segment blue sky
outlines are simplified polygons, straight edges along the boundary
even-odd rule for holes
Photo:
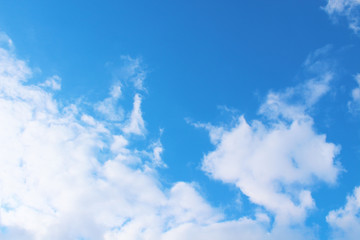
[[[360,153],[359,149],[360,87],[360,2],[356,0],[290,1],[136,1],[60,1],[0,1],[0,221],[0,239],[158,239],[165,240],[188,239],[356,239],[360,234]]]

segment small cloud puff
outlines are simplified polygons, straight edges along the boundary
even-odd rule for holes
[[[49,89],[56,90],[60,90],[61,88],[61,78],[57,75],[55,75],[47,79],[46,80],[45,82],[40,84],[39,86],[44,87],[51,88]]]

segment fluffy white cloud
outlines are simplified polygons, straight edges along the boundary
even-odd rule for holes
[[[348,107],[350,112],[356,113],[356,112],[360,111],[360,74],[358,74],[355,76],[356,84],[357,82],[357,87],[354,88],[351,93],[351,99],[348,103]]]
[[[328,0],[327,4],[324,8],[324,9],[334,20],[338,16],[345,16],[349,22],[349,27],[356,33],[358,33],[360,29],[360,24],[359,19],[360,21],[359,11],[360,1],[358,0]]]
[[[215,150],[205,155],[203,162],[203,169],[212,177],[237,186],[252,202],[264,207],[275,215],[276,223],[280,225],[297,224],[304,221],[308,210],[315,207],[315,202],[311,195],[311,186],[319,181],[331,184],[335,183],[340,169],[335,162],[335,156],[339,151],[339,147],[326,141],[326,135],[315,132],[313,120],[307,111],[330,89],[329,84],[332,78],[332,73],[321,64],[313,59],[312,63],[308,60],[304,65],[312,71],[321,70],[319,75],[293,88],[289,88],[282,92],[273,92],[269,93],[264,104],[260,108],[261,120],[255,120],[249,123],[242,115],[233,127],[229,128],[225,126],[216,127],[208,124],[203,126],[209,130],[211,139],[215,146]]]
[[[329,224],[330,224],[334,231],[332,238],[335,239],[340,239],[355,240],[359,238],[360,234],[360,187],[355,187],[353,195],[347,197],[347,201],[345,206],[337,210],[331,211],[328,215],[326,219]]]
[[[222,219],[222,214],[212,207],[201,197],[192,184],[180,182],[169,189],[164,189],[158,181],[155,166],[160,165],[162,147],[160,142],[150,143],[150,152],[134,150],[128,147],[130,141],[126,136],[112,133],[107,127],[108,122],[102,122],[87,114],[82,113],[77,105],[62,107],[45,88],[26,82],[31,76],[31,70],[24,61],[17,59],[11,50],[0,48],[0,215],[0,239],[130,239],[160,239],[164,233],[185,224],[197,224],[202,225]],[[128,125],[128,133],[138,133],[143,130],[144,123],[141,116],[139,95],[135,95],[134,106]],[[111,99],[119,97],[119,88],[111,91]],[[53,87],[52,81],[49,80],[47,86]]]

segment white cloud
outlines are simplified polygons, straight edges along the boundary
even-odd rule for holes
[[[45,82],[40,84],[39,86],[43,87],[47,87],[53,90],[60,90],[61,88],[61,78],[59,76],[55,75],[47,79],[46,80]]]
[[[346,17],[349,23],[349,27],[356,33],[358,33],[360,29],[360,24],[359,19],[360,21],[359,11],[360,1],[358,0],[328,0],[327,4],[324,8],[325,11],[335,20],[337,16],[342,16]]]
[[[305,66],[311,70],[321,70],[318,76],[308,80],[304,83],[281,92],[270,92],[267,97],[259,112],[263,116],[262,120],[254,120],[249,124],[242,115],[233,127],[204,125],[209,131],[212,142],[217,148],[204,156],[203,169],[212,177],[237,186],[254,203],[262,206],[275,215],[276,224],[284,225],[301,223],[306,219],[307,210],[315,208],[315,202],[311,195],[311,186],[320,181],[331,184],[335,183],[340,169],[335,162],[335,157],[339,151],[339,147],[332,143],[327,142],[325,134],[319,134],[315,131],[312,117],[308,113],[309,109],[330,89],[329,85],[333,74],[325,68],[319,68],[319,62],[307,61]]]
[[[333,67],[330,60],[326,58],[333,47],[331,45],[327,45],[314,51],[313,53],[309,54],[304,63],[304,72],[314,75],[314,77],[306,80],[305,82],[293,87],[289,87],[282,91],[274,92],[270,91],[265,101],[260,108],[259,113],[262,114],[271,119],[281,119],[294,120],[307,119],[311,118],[307,113],[320,98],[330,91],[330,86],[331,82],[334,77]]]
[[[141,98],[139,94],[136,94],[134,98],[133,106],[133,110],[132,111],[129,119],[128,122],[122,129],[124,133],[129,134],[144,135],[145,131],[145,125],[144,121],[142,117],[141,106]]]
[[[337,210],[331,211],[326,218],[327,221],[334,230],[333,234],[332,239],[338,239],[357,240],[360,235],[360,187],[355,187],[353,195],[347,197],[347,201],[345,206]]]
[[[358,74],[355,76],[356,84],[357,82],[357,87],[354,88],[351,93],[351,101],[348,102],[348,107],[350,112],[357,113],[359,110],[360,112],[360,74]]]

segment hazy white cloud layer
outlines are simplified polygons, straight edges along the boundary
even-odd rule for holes
[[[347,197],[347,201],[344,207],[337,210],[331,211],[328,215],[326,219],[327,221],[333,229],[333,234],[332,239],[338,239],[357,240],[360,235],[360,187],[355,187],[353,195]]]
[[[295,87],[289,88],[281,92],[270,92],[260,108],[261,119],[248,122],[242,115],[233,127],[205,125],[216,148],[204,156],[203,168],[212,177],[235,185],[254,203],[262,206],[275,215],[275,224],[282,225],[300,224],[305,220],[308,210],[315,208],[316,204],[311,194],[311,186],[319,182],[331,184],[335,183],[340,169],[334,160],[339,151],[339,146],[327,141],[325,135],[317,132],[314,128],[314,121],[308,113],[309,109],[317,102],[319,98],[329,91],[329,85],[333,75],[324,62],[319,61],[318,57],[327,49],[321,49],[309,56],[304,66],[312,72],[317,72],[317,76],[306,81]]]
[[[360,29],[360,17],[359,13],[360,9],[360,1],[358,0],[327,0],[327,4],[324,8],[324,9],[330,16],[335,22],[339,16],[343,16],[346,17],[349,23],[349,27],[356,33],[358,33]]]

